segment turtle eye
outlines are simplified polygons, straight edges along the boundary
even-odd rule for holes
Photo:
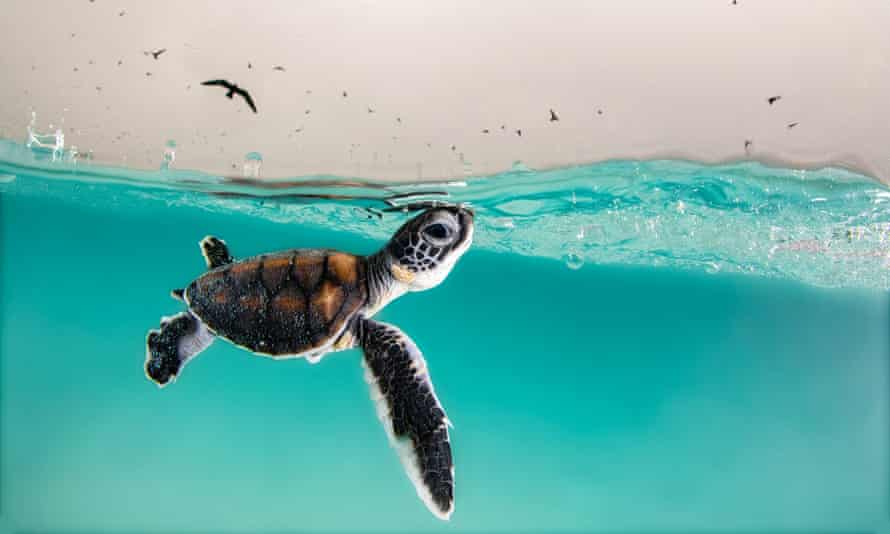
[[[437,241],[441,241],[449,239],[452,234],[451,228],[441,223],[435,223],[424,228],[423,232],[425,236]]]

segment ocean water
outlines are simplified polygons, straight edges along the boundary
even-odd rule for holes
[[[889,532],[888,381],[890,190],[841,170],[796,171],[751,165],[701,166],[686,162],[611,162],[540,173],[518,165],[505,175],[428,185],[336,184],[328,178],[266,185],[167,169],[153,174],[104,168],[1,142],[0,158],[0,532]],[[208,233],[225,238],[236,257],[295,247],[330,247],[363,254],[377,250],[408,215],[384,209],[430,199],[471,203],[477,212],[476,242],[441,287],[401,297],[377,315],[407,332],[424,352],[439,396],[453,422],[457,506],[450,523],[439,522],[419,501],[376,417],[356,349],[331,355],[315,366],[301,360],[271,361],[219,341],[191,363],[173,385],[159,390],[143,373],[145,332],[182,307],[167,295],[204,271],[197,242]]]

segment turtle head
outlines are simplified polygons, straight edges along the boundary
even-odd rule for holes
[[[473,212],[466,208],[455,206],[429,208],[406,222],[394,235],[385,248],[391,260],[391,272],[397,280],[407,285],[410,291],[419,291],[434,287],[444,280],[458,260],[471,245],[474,227]]]

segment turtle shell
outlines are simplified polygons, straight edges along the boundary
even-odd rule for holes
[[[302,249],[251,258],[219,267],[209,271],[190,284],[185,293],[185,298],[191,310],[216,334],[252,351],[269,355],[294,355],[317,349],[341,334],[349,319],[367,302],[366,264],[363,258],[335,251]]]

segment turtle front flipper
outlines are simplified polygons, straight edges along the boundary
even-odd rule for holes
[[[160,330],[150,330],[146,340],[146,357],[145,370],[148,377],[160,386],[164,386],[179,375],[185,364],[204,350],[212,343],[214,336],[202,322],[189,312],[182,312],[171,317],[162,317]]]
[[[227,244],[222,240],[213,236],[207,236],[199,242],[201,249],[209,270],[220,266],[232,263],[233,259],[229,252]]]
[[[359,317],[355,330],[355,339],[364,351],[365,378],[371,389],[371,396],[386,431],[422,501],[437,518],[448,520],[453,510],[453,463],[448,431],[449,421],[436,395],[422,354],[410,338],[395,326]]]

